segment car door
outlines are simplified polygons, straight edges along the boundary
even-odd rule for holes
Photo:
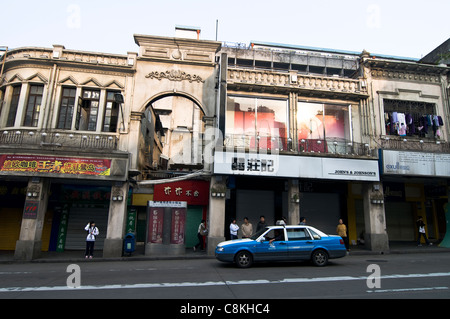
[[[255,260],[264,261],[272,261],[285,260],[289,258],[285,230],[283,226],[279,228],[273,228],[269,230],[264,234],[263,233],[264,240],[260,240],[256,245],[255,250],[256,252],[254,256]]]
[[[289,228],[285,231],[287,231],[287,236],[288,242],[287,240],[288,255],[290,260],[299,260],[310,259],[311,253],[314,247],[314,241],[311,237],[309,231],[304,227],[296,227],[294,228]]]

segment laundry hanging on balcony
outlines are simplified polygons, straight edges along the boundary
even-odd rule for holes
[[[396,112],[385,112],[385,123],[386,133],[389,135],[406,136],[410,136],[417,135],[420,137],[426,137],[430,131],[430,127],[432,129],[434,137],[440,137],[441,133],[439,128],[444,125],[443,121],[441,116],[433,115],[425,115],[415,114]]]

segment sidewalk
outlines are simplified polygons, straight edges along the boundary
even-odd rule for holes
[[[86,260],[84,257],[84,251],[80,250],[59,252],[42,252],[41,257],[28,262],[37,263],[67,263],[88,262],[111,261],[134,261],[157,260],[173,260],[214,258],[214,256],[207,255],[205,251],[195,252],[191,249],[186,249],[186,253],[181,255],[161,255],[145,256],[143,245],[137,245],[136,250],[131,256],[126,256],[110,258],[103,258],[101,250],[94,253],[94,258]],[[438,245],[426,246],[417,247],[415,242],[390,242],[390,250],[385,252],[373,251],[366,250],[363,246],[351,246],[349,256],[356,255],[371,255],[394,254],[429,253],[450,252],[450,248],[439,247]],[[21,261],[14,261],[14,251],[0,251],[0,263],[28,263]]]

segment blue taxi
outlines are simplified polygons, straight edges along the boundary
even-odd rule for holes
[[[269,226],[259,231],[249,238],[225,241],[218,244],[215,250],[215,256],[219,261],[228,262],[234,262],[238,267],[245,268],[250,267],[254,262],[265,261],[291,261],[310,260],[315,266],[325,266],[329,259],[345,257],[348,254],[343,240],[340,236],[332,235],[328,235],[313,227],[305,225],[277,225],[275,226]]]

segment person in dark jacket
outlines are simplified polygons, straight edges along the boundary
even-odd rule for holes
[[[433,244],[431,243],[430,243],[426,235],[425,229],[425,225],[423,221],[423,217],[422,216],[418,216],[418,221],[417,219],[416,224],[418,228],[418,237],[417,244],[418,246],[422,246],[421,243],[421,236],[423,236],[425,240],[427,245],[431,246]]]

